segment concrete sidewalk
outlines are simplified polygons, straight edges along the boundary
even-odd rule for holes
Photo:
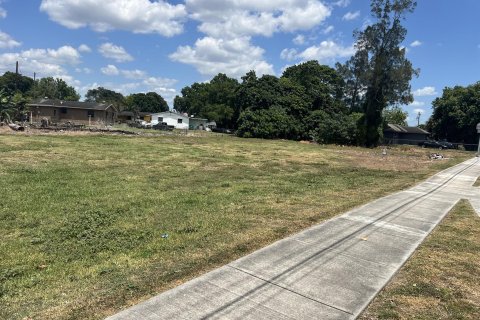
[[[480,188],[471,187],[480,174],[480,159],[475,158],[441,172],[424,182],[410,189],[377,200],[264,248],[113,316],[109,320],[127,319],[355,319],[406,261],[417,247],[460,199],[469,199],[480,216]]]

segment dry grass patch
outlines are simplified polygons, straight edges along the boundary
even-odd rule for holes
[[[359,318],[363,320],[384,319],[480,319],[480,260],[478,254],[480,250],[480,220],[467,201],[461,201],[441,224],[434,231],[407,262],[397,275],[373,301],[367,309]]]
[[[386,162],[378,149],[345,148],[284,141],[268,141],[215,135],[201,136],[117,136],[85,134],[49,134],[43,135],[9,134],[0,136],[0,188],[3,192],[0,205],[0,319],[99,319],[273,242],[363,203],[413,184],[435,172],[471,157],[468,153],[454,153],[455,159],[433,162],[420,155],[417,150],[392,149]],[[20,155],[22,161],[12,161]]]

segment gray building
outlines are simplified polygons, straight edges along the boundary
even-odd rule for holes
[[[383,132],[385,144],[399,144],[416,145],[420,142],[425,140],[429,137],[430,133],[418,127],[412,127],[404,126],[393,124],[388,124]]]

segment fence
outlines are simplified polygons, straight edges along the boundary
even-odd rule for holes
[[[386,145],[411,145],[422,146],[426,147],[435,148],[433,144],[429,146],[424,144],[428,140],[406,139],[397,139],[399,138],[390,139],[384,138],[383,140],[383,144]],[[471,151],[476,151],[478,148],[478,144],[458,143],[448,142],[453,145],[454,149],[457,149]],[[442,143],[442,141],[439,142]],[[440,146],[437,147],[440,148]]]

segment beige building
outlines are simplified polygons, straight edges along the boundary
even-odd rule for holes
[[[32,122],[39,122],[45,117],[50,123],[60,123],[71,122],[75,124],[96,125],[111,125],[115,122],[118,111],[113,105],[93,102],[85,102],[65,101],[50,99],[41,99],[26,105],[30,111],[30,117]]]

